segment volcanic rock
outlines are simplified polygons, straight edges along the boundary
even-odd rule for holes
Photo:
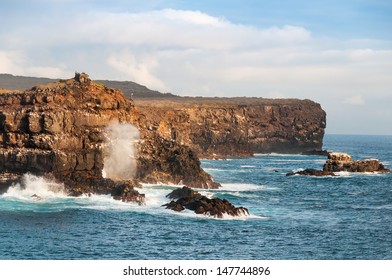
[[[327,162],[323,165],[323,170],[327,172],[338,172],[342,171],[351,172],[377,172],[386,173],[391,171],[386,169],[383,164],[378,161],[380,160],[374,159],[369,159],[352,161],[351,156],[345,153],[333,153],[329,153]]]
[[[309,176],[337,176],[332,172],[331,172],[309,168],[310,169],[301,170],[303,171],[293,172],[287,173],[286,176],[300,175]]]
[[[4,192],[13,183],[18,181],[24,173],[53,178],[64,184],[70,195],[79,195],[86,193],[112,194],[121,200],[142,202],[143,198],[134,188],[139,186],[138,181],[148,178],[148,181],[177,182],[182,181],[192,186],[217,188],[220,184],[214,183],[212,177],[201,169],[199,159],[191,154],[189,149],[178,144],[172,145],[146,126],[146,117],[137,111],[132,101],[125,97],[121,91],[109,88],[93,81],[85,73],[76,73],[75,78],[38,86],[26,91],[5,91],[0,93],[0,191]],[[131,123],[140,130],[141,140],[137,148],[142,154],[138,159],[139,175],[133,180],[119,182],[102,176],[108,137],[104,129],[111,123]]]
[[[175,190],[166,196],[172,200],[169,204],[162,205],[169,209],[180,212],[186,209],[192,210],[197,214],[203,214],[209,216],[220,218],[223,218],[225,214],[232,216],[244,216],[249,215],[248,209],[241,207],[237,207],[233,206],[230,202],[225,199],[216,198],[210,199],[191,189],[187,187],[183,187]]]
[[[350,155],[346,153],[340,153],[332,152],[328,154],[328,159],[324,165],[322,170],[310,169],[306,169],[302,171],[296,172],[291,172],[286,174],[286,176],[298,175],[313,176],[336,176],[335,172],[340,172],[342,171],[359,173],[370,172],[374,172],[387,173],[391,171],[385,168],[383,164],[376,159],[372,159],[360,160],[353,161]]]
[[[326,122],[326,115],[319,104],[309,100],[284,99],[242,98],[188,98],[173,97],[157,99],[149,98],[135,100],[135,105],[147,118],[150,126],[164,139],[189,146],[201,158],[224,158],[228,156],[248,156],[257,153],[303,153],[316,154],[321,153],[323,139]]]
[[[157,135],[152,136],[143,140],[139,148],[138,171],[137,178],[146,183],[167,183],[185,185],[189,187],[197,188],[216,189],[220,187],[220,184],[214,181],[212,177],[204,171],[201,167],[200,161],[193,150],[192,150],[187,146],[179,144],[173,141],[167,140]]]

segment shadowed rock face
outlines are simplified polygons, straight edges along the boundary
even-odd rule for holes
[[[4,189],[17,180],[26,172],[42,176],[48,176],[64,183],[70,194],[77,195],[88,192],[103,193],[111,193],[122,200],[137,201],[142,197],[133,197],[131,189],[139,184],[136,180],[148,178],[150,182],[164,179],[177,182],[182,180],[196,186],[218,186],[213,182],[211,177],[200,168],[200,163],[197,158],[187,156],[186,149],[178,144],[174,147],[169,145],[153,145],[163,139],[154,131],[147,129],[145,117],[136,110],[132,101],[128,99],[118,90],[110,89],[89,79],[88,75],[77,73],[73,79],[60,81],[52,84],[34,87],[30,90],[24,91],[3,91],[0,95],[0,184]],[[105,127],[113,122],[118,123],[131,123],[138,127],[141,133],[141,140],[138,149],[141,150],[141,156],[138,160],[142,169],[134,180],[120,182],[102,177],[106,143]],[[162,163],[166,162],[169,156],[171,164],[163,169]],[[156,155],[153,161],[148,161],[148,154]],[[188,168],[192,168],[193,176],[187,177]],[[175,165],[184,168],[179,175]],[[113,193],[112,189],[123,190]],[[161,176],[154,176],[155,171]]]
[[[278,100],[250,98],[173,98],[171,99],[156,99],[136,100],[135,106],[147,116],[150,124],[163,138],[188,145],[201,157],[207,158],[216,157],[251,155],[255,153],[310,153],[321,150],[326,122],[326,114],[317,103],[307,100]]]
[[[223,218],[225,214],[232,216],[245,216],[249,215],[248,209],[241,207],[236,207],[224,199],[216,198],[210,199],[191,189],[187,187],[183,187],[175,190],[166,196],[172,200],[170,203],[163,205],[167,208],[179,212],[188,209],[193,211],[197,214],[203,214],[209,216],[220,218]]]
[[[143,140],[139,148],[138,170],[137,176],[142,182],[149,183],[169,183],[183,185],[190,187],[197,188],[216,189],[220,187],[219,183],[213,181],[212,177],[201,168],[199,159],[193,151],[187,146],[178,144],[178,143],[164,139],[156,134],[153,134],[152,136]]]

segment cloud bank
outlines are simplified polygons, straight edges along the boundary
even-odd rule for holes
[[[138,13],[90,11],[32,21],[22,28],[12,27],[1,35],[0,58],[0,71],[15,74],[54,77],[69,77],[75,70],[88,72],[95,79],[108,79],[131,80],[157,90],[183,95],[285,97],[308,98],[320,102],[327,111],[335,114],[338,106],[364,105],[368,99],[379,100],[381,105],[391,101],[392,43],[365,39],[347,41],[322,37],[303,27],[294,25],[272,26],[264,28],[233,23],[223,18],[215,17],[199,11],[164,9]],[[328,120],[328,126],[340,133],[339,120],[331,116]],[[392,113],[386,113],[392,120]]]

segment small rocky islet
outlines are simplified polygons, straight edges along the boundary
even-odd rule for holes
[[[336,172],[341,172],[364,173],[368,172],[377,173],[388,173],[391,171],[385,168],[385,166],[377,159],[352,160],[352,158],[349,154],[345,153],[333,152],[329,152],[327,160],[323,167],[323,170],[318,170],[311,168],[306,169],[301,171],[287,173],[286,176],[300,175],[309,176],[337,176]]]
[[[177,189],[166,195],[172,201],[164,205],[168,209],[180,212],[186,209],[193,211],[197,214],[202,214],[208,216],[219,218],[223,218],[224,215],[237,216],[249,216],[249,210],[243,207],[236,207],[229,202],[225,199],[215,198],[209,198],[195,191],[188,187],[184,186],[185,187]]]

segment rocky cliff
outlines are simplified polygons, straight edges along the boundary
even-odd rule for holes
[[[161,137],[190,147],[201,157],[209,158],[214,157],[223,157],[233,155],[251,155],[255,153],[309,153],[321,150],[326,122],[326,114],[319,104],[309,100],[246,98],[188,98],[150,99],[137,99],[134,104],[147,118],[150,126],[154,128]]]
[[[211,177],[201,169],[198,157],[216,158],[234,155],[251,155],[255,153],[305,153],[321,150],[326,120],[326,115],[319,104],[308,100],[248,98],[187,98],[150,91],[144,87],[126,82],[118,83],[131,95],[135,89],[135,102],[125,97],[122,92],[90,80],[87,75],[77,74],[74,79],[56,81],[27,90],[0,90],[0,168],[1,172],[0,183],[5,187],[20,177],[22,173],[29,172],[40,175],[51,176],[63,182],[74,195],[89,191],[105,193],[111,192],[116,198],[121,193],[131,193],[130,189],[139,181],[153,183],[157,182],[183,184],[191,187],[214,188],[219,186]],[[105,129],[111,122],[132,123],[139,129],[141,138],[137,145],[138,152],[135,182],[117,182],[102,176],[107,138]],[[5,88],[20,88],[25,85],[42,79],[16,77],[9,75],[0,75],[0,87]],[[22,84],[18,87],[17,83],[21,78]]]
[[[285,99],[243,98],[185,98],[170,94],[163,94],[132,82],[105,81],[98,81],[106,86],[120,89],[128,98],[132,97],[135,101],[136,108],[147,117],[147,126],[158,133],[164,139],[189,146],[198,156],[207,157],[234,155],[250,155],[254,153],[311,153],[322,149],[322,144],[326,122],[326,115],[319,104],[308,100]],[[5,74],[0,74],[0,87],[11,89],[19,89],[42,82],[55,81],[43,78],[22,77]]]
[[[0,184],[3,190],[27,172],[43,176],[49,176],[64,183],[70,194],[79,194],[87,192],[110,193],[121,200],[133,200],[133,187],[138,186],[138,181],[161,182],[183,183],[193,186],[214,188],[218,186],[207,173],[202,170],[199,161],[188,148],[165,140],[155,131],[148,126],[145,116],[137,111],[132,101],[125,97],[122,92],[91,81],[87,75],[76,73],[75,78],[35,87],[25,91],[9,91],[3,90],[0,94]],[[137,145],[139,152],[136,177],[127,181],[103,178],[102,174],[108,138],[105,128],[111,123],[131,123],[140,130],[141,139]],[[141,201],[139,196],[135,201]]]

